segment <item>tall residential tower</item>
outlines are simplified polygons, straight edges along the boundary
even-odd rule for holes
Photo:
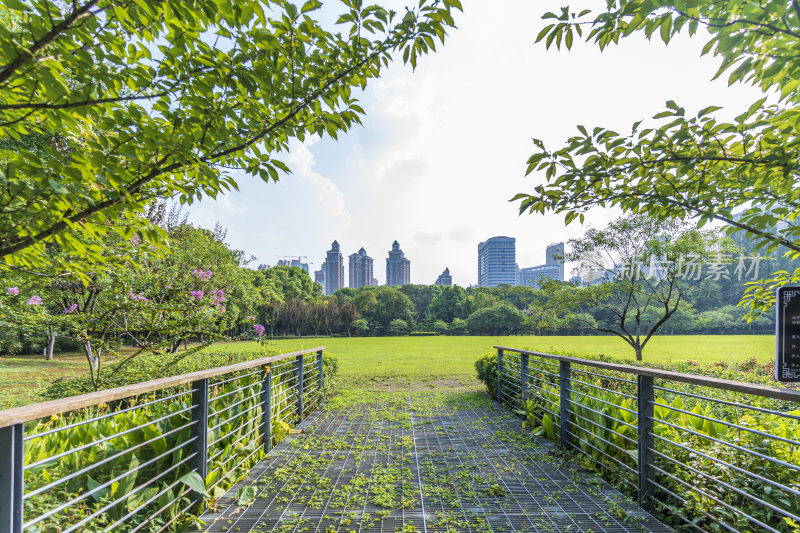
[[[371,286],[373,282],[373,259],[368,256],[363,246],[357,253],[354,253],[349,256],[349,287],[352,288]]]
[[[404,253],[400,250],[399,243],[395,240],[392,245],[392,250],[388,252],[388,257],[386,261],[386,285],[391,286],[396,286],[410,283],[410,260],[405,257]]]
[[[331,250],[326,253],[326,260],[324,264],[325,278],[325,294],[330,295],[334,293],[339,289],[344,287],[344,270],[343,257],[340,251],[340,246],[337,241],[333,241]]]
[[[435,285],[452,286],[452,278],[450,273],[449,268],[445,268],[442,274],[436,279]]]

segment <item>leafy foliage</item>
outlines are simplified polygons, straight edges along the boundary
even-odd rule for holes
[[[491,398],[496,400],[497,396],[497,353],[491,353],[482,356],[477,359],[474,364],[477,374],[477,378],[484,383]]]
[[[136,234],[149,244],[164,245],[167,237],[161,229],[138,216],[146,204],[158,198],[175,198],[184,203],[218,195],[237,186],[232,172],[237,169],[268,182],[289,170],[276,156],[287,150],[290,140],[315,135],[337,136],[359,122],[364,112],[352,93],[380,74],[397,53],[411,65],[445,39],[447,29],[454,25],[451,9],[461,9],[458,0],[425,0],[403,14],[355,1],[347,0],[336,22],[341,31],[333,33],[312,17],[322,2],[309,0],[299,8],[288,2],[257,2],[210,0],[152,2],[96,0],[60,4],[47,0],[6,2],[0,13],[0,94],[0,205],[5,215],[0,222],[0,257],[5,264],[29,269],[46,266],[45,247],[54,242],[65,252],[58,264],[82,276],[111,261],[96,243],[111,232],[127,240]],[[40,137],[47,142],[27,142]]]
[[[260,375],[246,371],[211,382],[209,392],[208,472],[205,480],[191,469],[192,446],[189,387],[178,387],[108,405],[102,404],[96,407],[42,421],[28,431],[28,436],[35,435],[25,447],[25,465],[36,465],[26,471],[26,519],[30,520],[75,498],[75,502],[39,523],[39,530],[44,531],[72,526],[87,530],[117,527],[123,531],[185,530],[195,519],[189,512],[191,490],[203,494],[209,502],[218,498],[263,457],[263,443],[258,431],[261,426],[260,401]],[[277,370],[272,382],[273,414],[271,434],[274,446],[291,431],[295,421],[292,388],[296,388],[295,372]],[[162,370],[161,376],[208,368],[235,361],[263,357],[263,353],[248,354],[213,354],[181,362]],[[157,362],[139,358],[136,362],[138,373],[129,367],[113,385],[120,385],[152,378],[147,371],[156,368]],[[51,387],[47,394],[54,398],[90,387],[86,380],[76,379]],[[337,366],[336,359],[325,357],[323,382],[331,385]],[[293,368],[294,360],[273,364],[274,369],[287,365]],[[57,454],[72,451],[63,457],[53,459]]]
[[[589,229],[584,237],[570,240],[571,251],[565,255],[565,260],[578,262],[580,268],[597,277],[597,282],[581,287],[551,282],[544,284],[545,300],[533,307],[531,317],[546,328],[555,329],[576,322],[596,331],[617,335],[632,347],[638,360],[642,360],[642,351],[655,333],[674,316],[691,291],[700,281],[700,276],[691,271],[692,266],[709,262],[723,256],[728,248],[728,242],[718,237],[713,231],[701,232],[677,221],[662,222],[642,215],[631,215],[614,220],[603,230]],[[598,312],[605,314],[609,319],[600,322],[595,318]]]
[[[678,531],[719,530],[721,523],[742,530],[753,530],[753,518],[781,532],[794,532],[799,525],[785,518],[787,513],[799,514],[800,506],[792,494],[799,488],[793,472],[800,467],[800,457],[791,441],[796,438],[800,412],[792,404],[749,395],[745,400],[753,408],[772,410],[767,413],[738,408],[732,403],[707,402],[708,397],[726,402],[743,402],[741,395],[719,389],[697,388],[687,384],[670,382],[668,387],[656,392],[655,421],[655,479],[672,494],[656,488],[655,508],[659,517]],[[629,383],[630,374],[592,369],[592,375],[572,376],[570,448],[579,453],[585,469],[597,471],[608,481],[630,495],[636,496],[637,411],[635,383]],[[560,389],[557,375],[549,375],[552,366],[532,361],[530,396],[523,404],[523,416],[536,433],[555,441],[559,441],[560,413]],[[684,365],[673,369],[684,370],[688,366],[705,373],[761,382],[768,381],[769,372],[755,364],[744,363],[729,369],[716,366],[704,369]]]
[[[543,174],[546,182],[516,196],[521,212],[543,213],[549,211],[565,214],[565,221],[584,220],[585,212],[596,206],[622,208],[625,212],[644,213],[662,220],[695,218],[700,226],[713,220],[723,221],[730,232],[745,231],[762,249],[775,251],[780,246],[796,259],[800,254],[800,227],[795,222],[800,210],[797,158],[800,153],[800,138],[796,119],[800,100],[796,41],[800,35],[800,10],[797,3],[772,1],[755,3],[739,0],[723,3],[710,1],[676,0],[652,3],[638,0],[613,0],[602,13],[585,10],[578,13],[565,6],[560,12],[543,15],[547,24],[536,38],[547,46],[571,48],[575,36],[596,44],[601,50],[637,32],[669,42],[680,31],[695,36],[702,30],[710,35],[702,53],[715,55],[721,61],[716,77],[727,75],[729,84],[746,82],[763,90],[766,94],[729,122],[719,118],[721,107],[710,105],[692,117],[674,100],[649,121],[633,123],[629,133],[578,125],[578,133],[559,148],[549,150],[541,140],[535,139],[536,151],[528,161],[527,173]],[[777,272],[770,278],[753,284],[741,302],[751,311],[751,320],[774,304],[774,287],[800,280],[800,270]]]
[[[507,304],[496,305],[496,306],[479,309],[470,315],[466,322],[467,327],[471,334],[486,335],[504,335],[517,333],[522,330],[525,318],[522,312],[515,308]]]

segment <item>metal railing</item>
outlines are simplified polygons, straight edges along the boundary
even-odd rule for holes
[[[11,533],[55,531],[66,533],[77,531],[166,531],[192,522],[207,502],[221,495],[239,479],[295,425],[322,403],[325,386],[324,380],[323,347],[305,350],[48,402],[0,411],[0,531]]]
[[[518,410],[536,430],[564,447],[576,450],[585,458],[584,467],[596,470],[607,480],[678,531],[800,532],[800,391],[694,375],[496,346],[498,353],[497,400]]]

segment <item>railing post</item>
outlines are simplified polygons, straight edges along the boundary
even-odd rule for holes
[[[320,403],[322,400],[324,386],[323,369],[324,371],[323,351],[319,350],[317,353],[317,361],[318,373],[319,385]]]
[[[297,401],[298,423],[303,420],[303,373],[304,357],[301,353],[301,355],[297,356],[297,380],[298,394]]]
[[[20,423],[10,426],[0,428],[0,470],[0,531],[7,531],[11,533],[21,533],[23,520],[23,463],[24,459],[23,442],[24,424]]]
[[[208,414],[209,384],[208,379],[203,379],[192,382],[192,407],[191,414],[193,424],[191,434],[195,439],[192,444],[192,452],[196,454],[191,461],[191,467],[193,471],[200,475],[205,483],[207,475],[208,443]],[[205,495],[192,491],[189,496],[199,504],[202,510]]]
[[[272,396],[271,392],[272,380],[271,368],[266,365],[262,367],[261,376],[261,396],[260,398],[262,410],[262,424],[261,433],[263,441],[264,452],[267,453],[271,450],[271,430]]]
[[[571,366],[570,362],[561,360],[559,368],[560,402],[560,422],[559,426],[560,430],[560,441],[562,447],[567,447],[570,441],[571,421],[571,415],[570,411],[571,407]]]
[[[502,403],[502,390],[503,368],[503,350],[498,348],[497,353],[497,389],[496,394],[498,403]]]
[[[521,409],[525,410],[525,403],[527,399],[529,356],[527,353],[521,353],[520,374],[520,383]]]
[[[653,378],[649,376],[637,375],[637,382],[638,418],[637,422],[638,434],[638,497],[640,505],[646,510],[652,510],[653,487],[649,480],[653,475],[652,471],[653,457],[651,450],[654,446],[653,429],[654,406],[655,396],[654,398]]]

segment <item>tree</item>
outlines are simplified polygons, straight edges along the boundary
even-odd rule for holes
[[[434,322],[433,326],[433,330],[438,333],[442,335],[446,335],[448,333],[449,327],[447,323],[442,320],[438,320]]]
[[[578,126],[578,134],[568,139],[564,146],[548,149],[541,140],[534,140],[536,151],[528,161],[528,173],[543,172],[547,183],[535,186],[533,192],[517,194],[521,212],[565,212],[565,221],[583,220],[585,212],[596,206],[616,206],[627,212],[644,213],[661,220],[697,219],[699,227],[713,220],[725,222],[729,232],[744,231],[764,250],[773,251],[782,245],[793,260],[800,257],[800,225],[794,222],[800,213],[799,165],[800,139],[796,117],[800,100],[798,49],[796,43],[800,35],[800,5],[797,1],[752,3],[743,0],[721,3],[708,0],[671,0],[664,2],[617,0],[596,14],[586,9],[577,14],[568,8],[542,16],[548,23],[536,38],[548,46],[571,48],[575,36],[594,42],[601,50],[638,31],[650,38],[657,33],[666,44],[680,31],[696,35],[702,27],[711,35],[702,54],[713,53],[721,62],[717,77],[727,73],[729,83],[747,83],[762,89],[766,96],[753,103],[732,121],[719,120],[720,107],[712,105],[689,117],[680,105],[671,101],[647,123],[636,122],[626,134],[603,128]],[[748,287],[742,302],[750,311],[751,319],[774,304],[775,287],[800,281],[800,271],[795,264],[793,272],[775,274]],[[776,94],[777,103],[768,103],[767,94]]]
[[[522,312],[515,308],[507,304],[501,304],[493,307],[480,309],[471,314],[467,320],[466,323],[470,333],[478,335],[506,335],[516,333],[522,330],[525,318]]]
[[[395,336],[400,336],[404,335],[408,333],[408,324],[405,320],[399,319],[393,319],[389,324],[387,330],[390,335]]]
[[[354,324],[360,317],[355,305],[351,302],[347,302],[339,305],[339,318],[349,337],[351,336],[351,330]]]
[[[580,270],[598,272],[600,282],[583,287],[553,282],[545,283],[543,289],[548,297],[544,306],[545,310],[553,310],[563,321],[581,321],[586,328],[618,336],[633,348],[637,360],[642,360],[643,350],[651,338],[678,310],[688,294],[699,282],[701,271],[694,267],[713,260],[725,252],[729,242],[717,236],[715,232],[689,229],[687,224],[676,221],[663,222],[643,215],[631,215],[614,220],[603,230],[589,229],[583,238],[569,240],[571,251],[565,255],[565,261],[578,262]],[[605,311],[610,320],[597,321],[595,317],[598,310]]]
[[[351,300],[360,315],[370,323],[370,329],[373,334],[383,334],[387,333],[392,320],[397,319],[402,320],[408,325],[412,324],[414,319],[414,305],[410,299],[396,287],[382,286],[378,287],[367,287],[355,290],[355,295]]]
[[[359,336],[366,336],[369,331],[369,326],[367,320],[362,318],[354,320],[352,324],[352,329],[355,334]]]
[[[430,285],[423,285],[405,284],[398,289],[410,299],[414,306],[415,314],[414,320],[418,323],[425,321],[430,315],[430,304],[442,290],[444,286]]]
[[[467,298],[465,290],[459,286],[444,286],[441,290],[432,300],[429,307],[430,313],[432,318],[442,320],[446,322],[451,322],[456,318],[466,318],[466,304]]]
[[[55,243],[63,249],[62,268],[86,275],[110,259],[83,238],[98,242],[103,235],[113,232],[128,240],[135,233],[148,244],[164,245],[166,233],[139,216],[145,205],[157,198],[176,198],[184,204],[237,187],[232,172],[238,169],[269,182],[289,169],[275,156],[287,150],[290,140],[315,135],[337,136],[359,122],[363,111],[352,93],[380,74],[396,52],[414,67],[419,56],[435,49],[435,39],[442,41],[453,22],[451,8],[461,9],[458,0],[424,0],[402,16],[377,6],[348,0],[338,22],[341,33],[330,33],[311,15],[323,2],[308,0],[299,8],[288,2],[218,1],[191,3],[180,1],[91,0],[57,3],[47,0],[5,3],[0,19],[0,139],[0,210],[0,262],[20,268],[42,268],[46,244]],[[63,140],[67,148],[41,143],[47,159],[25,149],[8,149],[9,142],[33,135]]]
[[[464,335],[467,331],[467,324],[465,320],[458,318],[454,318],[451,323],[449,327],[449,333],[452,335]]]

